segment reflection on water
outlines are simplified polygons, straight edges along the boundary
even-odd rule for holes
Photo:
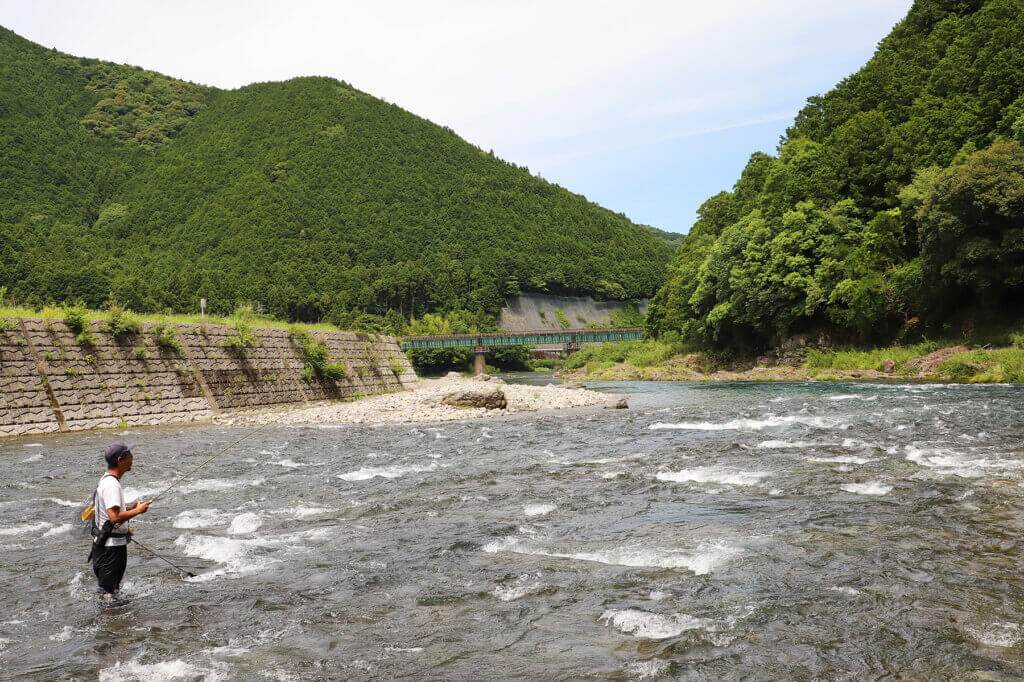
[[[132,547],[124,606],[97,608],[86,543],[71,524],[78,502],[92,493],[110,433],[69,434],[0,441],[0,599],[0,671],[13,678],[188,679],[478,679],[483,669],[492,677],[620,679],[819,678],[903,677],[1012,679],[1024,672],[1024,601],[1019,534],[1024,524],[1020,388],[1002,386],[740,384],[718,386],[622,383],[593,385],[630,396],[631,409],[524,415],[483,423],[342,428],[284,427],[267,429],[162,499],[134,525],[141,541],[199,574],[188,580]],[[125,478],[130,497],[150,496],[239,434],[229,429],[200,426],[137,431],[136,469]]]

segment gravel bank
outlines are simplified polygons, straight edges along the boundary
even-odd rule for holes
[[[216,416],[213,422],[226,425],[247,424],[364,424],[453,421],[477,418],[494,418],[510,413],[602,405],[613,399],[610,395],[583,389],[574,389],[561,386],[535,386],[484,382],[463,378],[446,378],[437,379],[422,379],[401,392],[373,396],[350,402],[317,402],[306,405],[236,411]],[[462,408],[441,404],[441,400],[450,393],[469,390],[489,391],[499,387],[505,394],[508,404],[507,409]]]

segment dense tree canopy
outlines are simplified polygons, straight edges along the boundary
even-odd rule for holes
[[[468,310],[495,313],[507,294],[525,291],[590,294],[606,298],[630,299],[651,295],[661,283],[671,249],[652,232],[471,145],[450,131],[330,78],[302,78],[226,91],[194,85],[140,69],[62,55],[0,30],[0,282],[15,300],[41,302],[80,298],[93,307],[112,297],[135,310],[192,310],[206,297],[214,313],[230,311],[241,301],[260,301],[272,315],[304,320],[397,310],[405,319],[429,311]]]
[[[1017,0],[917,0],[906,18],[884,39],[868,64],[825,95],[811,98],[781,141],[776,155],[754,154],[733,190],[712,197],[700,208],[698,220],[670,264],[668,280],[652,302],[648,323],[653,334],[678,330],[691,344],[758,350],[799,332],[825,331],[851,341],[869,342],[907,337],[955,318],[1021,311],[1024,291],[1024,181],[1020,141],[1024,143],[1024,3]]]

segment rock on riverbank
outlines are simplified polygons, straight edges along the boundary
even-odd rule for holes
[[[504,414],[542,410],[604,405],[613,396],[583,389],[574,389],[556,385],[540,386],[505,384],[500,387],[507,400],[507,409],[466,408],[443,404],[444,397],[454,392],[480,390],[481,383],[460,377],[447,377],[439,379],[423,379],[412,385],[405,391],[368,397],[352,402],[319,402],[296,406],[238,411],[217,416],[213,422],[227,425],[246,424],[364,424],[453,421],[477,418],[493,418]]]

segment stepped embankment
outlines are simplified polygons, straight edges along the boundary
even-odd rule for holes
[[[38,318],[0,318],[0,437],[116,427],[154,425],[208,420],[225,411],[272,405],[290,405],[337,400],[400,391],[418,379],[394,338],[347,332],[313,331],[308,333],[327,348],[331,361],[343,367],[343,378],[332,380],[309,373],[302,356],[301,344],[284,328],[252,328],[243,340],[232,325],[177,324],[172,328],[152,322],[141,323],[138,333],[113,335],[102,321],[89,321],[86,335],[72,331],[63,320]]]

